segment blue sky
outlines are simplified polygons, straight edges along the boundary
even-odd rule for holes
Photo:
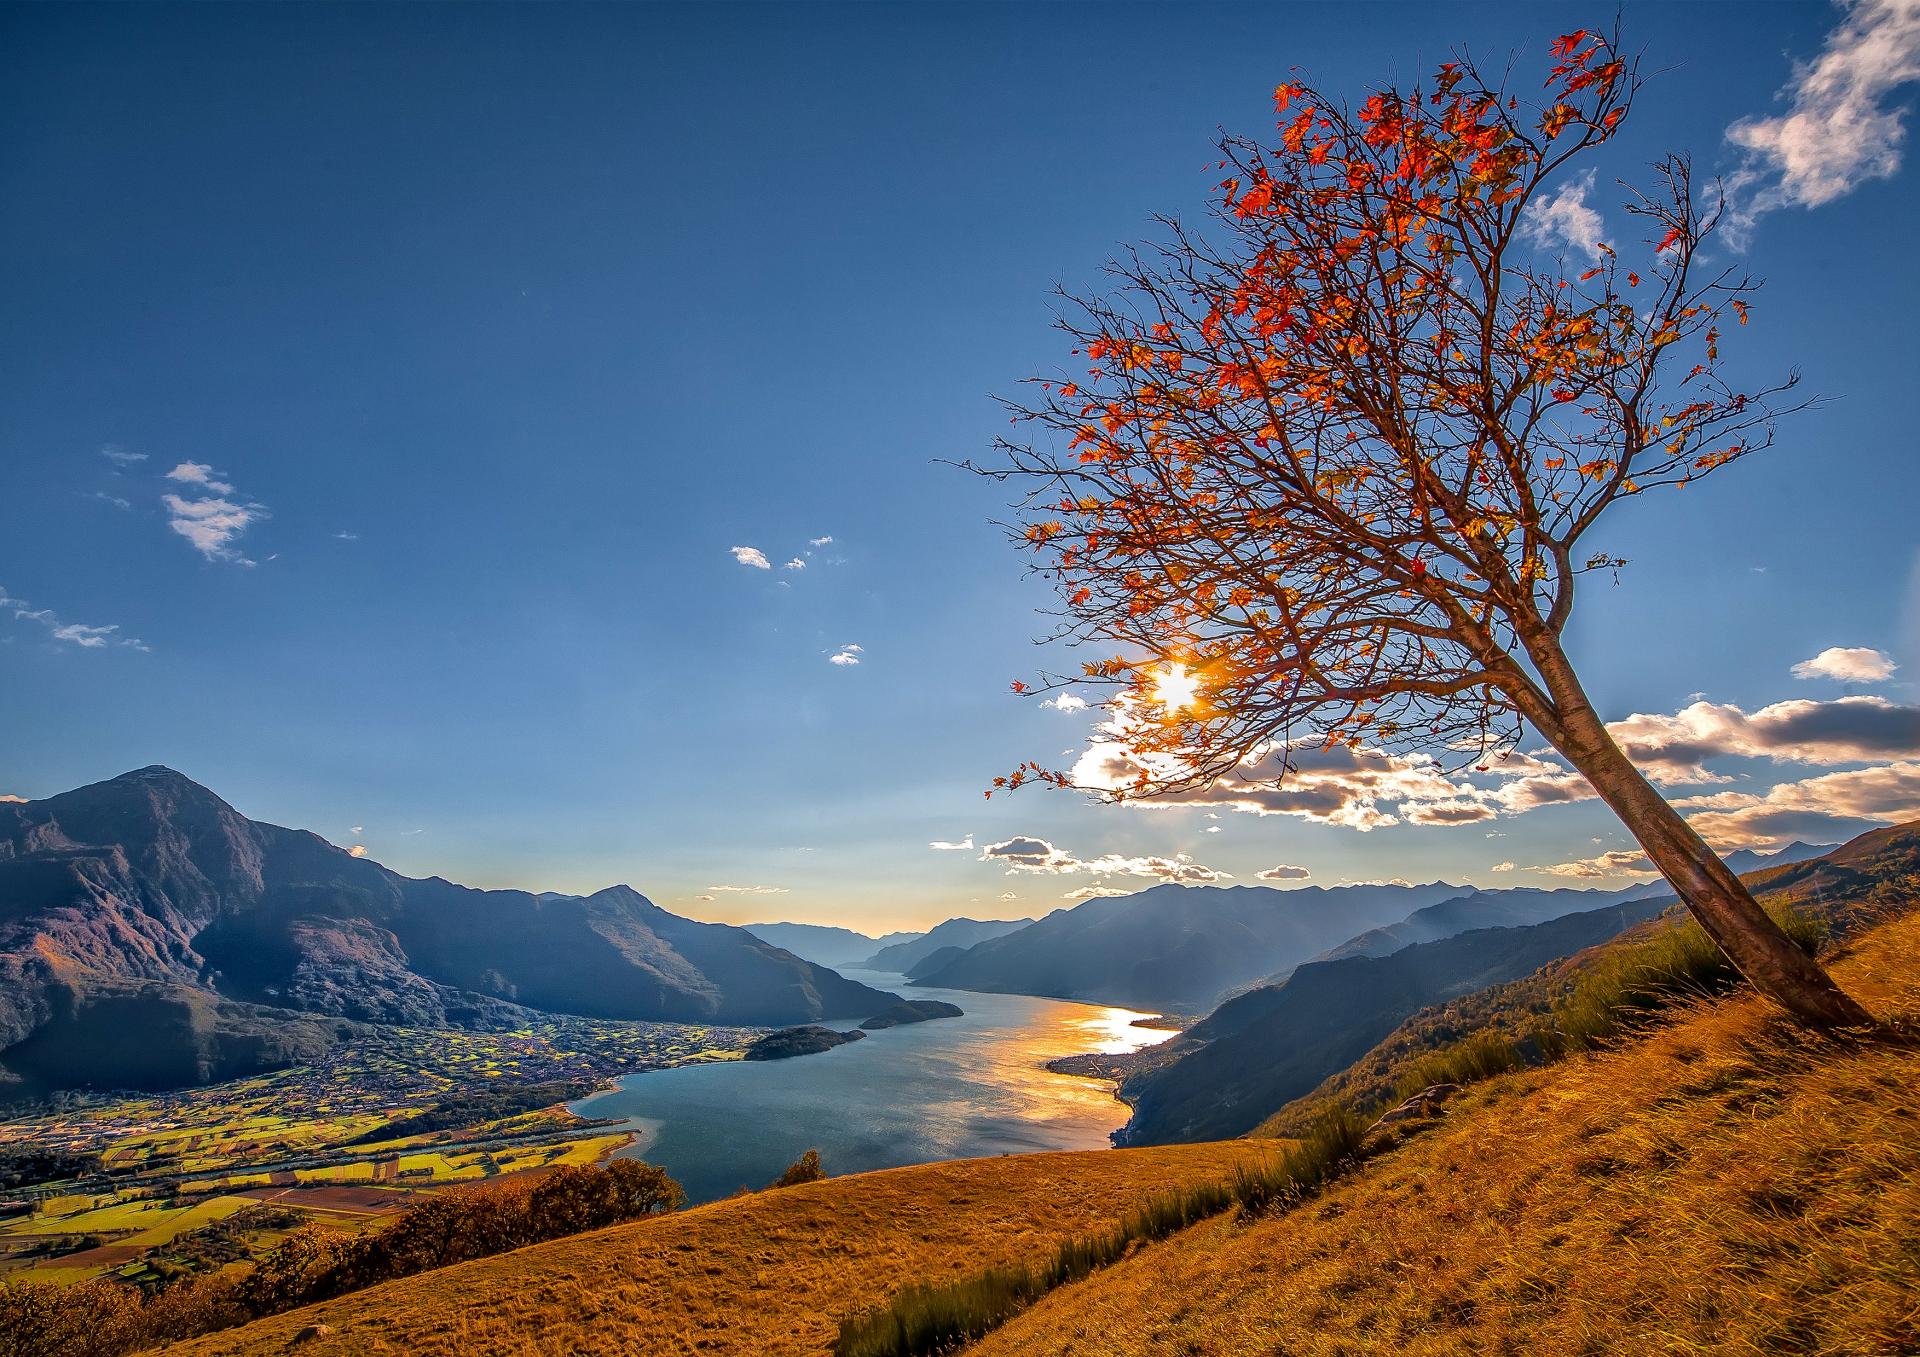
[[[981,454],[1004,422],[992,396],[1061,361],[1048,290],[1089,287],[1112,250],[1205,201],[1213,129],[1268,127],[1272,86],[1294,66],[1336,92],[1419,75],[1458,45],[1535,60],[1553,34],[1613,15],[1561,6],[363,7],[10,7],[0,20],[0,696],[0,794],[35,797],[160,761],[207,783],[253,817],[311,828],[403,871],[489,885],[582,890],[620,880],[701,918],[838,920],[875,931],[948,916],[1044,913],[1075,889],[1139,889],[1178,856],[1238,883],[1285,863],[1319,883],[1391,877],[1556,884],[1630,881],[1551,872],[1630,842],[1590,800],[1443,828],[1398,821],[1364,832],[1299,816],[1117,809],[1038,792],[984,802],[988,780],[1025,758],[1071,758],[1091,722],[1011,697],[1007,684],[1036,670],[1039,589],[990,523],[998,493],[941,462]],[[1693,489],[1625,504],[1601,543],[1633,561],[1619,583],[1588,590],[1571,644],[1607,716],[1649,715],[1649,744],[1706,741],[1716,782],[1681,784],[1726,844],[1828,838],[1920,811],[1915,444],[1911,418],[1917,180],[1897,140],[1836,146],[1821,119],[1866,107],[1884,135],[1915,101],[1912,3],[1625,6],[1626,36],[1656,72],[1589,200],[1610,239],[1628,230],[1608,178],[1684,149],[1707,171],[1752,171],[1749,261],[1769,282],[1734,358],[1756,378],[1793,366],[1831,402],[1784,427],[1778,448]],[[1012,875],[984,849],[1030,836],[1065,856]],[[1832,647],[1870,651],[1807,678],[1790,668]],[[1728,141],[1741,120],[1761,120],[1759,151]]]

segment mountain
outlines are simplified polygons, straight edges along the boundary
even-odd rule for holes
[[[1527,974],[1555,960],[1608,939],[1663,912],[1662,901],[1644,900],[1620,903],[1522,927],[1477,929],[1437,941],[1410,945],[1386,956],[1357,955],[1299,965],[1283,984],[1259,987],[1230,1000],[1167,1046],[1153,1065],[1122,1081],[1121,1092],[1134,1108],[1129,1124],[1114,1136],[1117,1143],[1135,1146],[1243,1135],[1276,1109],[1359,1058],[1410,1015],[1427,1006]]]
[[[909,980],[918,980],[935,973],[964,955],[967,949],[959,946],[943,946],[917,961],[905,974]]]
[[[1675,898],[1665,880],[1657,879],[1619,889],[1533,888],[1477,889],[1416,911],[1400,922],[1365,932],[1313,958],[1321,961],[1356,955],[1384,956],[1412,943],[1433,941],[1477,928],[1523,926],[1616,903],[1657,898],[1670,902]],[[1810,845],[1798,842],[1770,853],[1745,848],[1723,855],[1723,860],[1738,874],[1817,859],[1836,850],[1834,845]],[[1275,974],[1268,983],[1282,983],[1287,975]]]
[[[1772,853],[1745,848],[1722,854],[1722,859],[1737,875],[1807,861],[1827,856],[1841,845],[1811,845],[1797,841]]]
[[[1661,880],[1614,891],[1518,888],[1494,891],[1476,890],[1418,910],[1397,923],[1366,931],[1313,958],[1316,962],[1355,956],[1384,956],[1416,943],[1435,941],[1475,929],[1521,927],[1618,903],[1670,895],[1670,888]],[[1270,983],[1282,983],[1287,976],[1277,974]]]
[[[763,940],[816,964],[832,968],[863,967],[876,948],[907,944],[923,935],[911,932],[898,932],[875,937],[842,927],[808,924],[776,922],[743,925],[746,931]]]
[[[981,942],[1015,932],[1032,924],[1033,920],[976,920],[964,917],[956,917],[944,921],[927,932],[881,948],[859,963],[862,969],[886,972],[911,973],[932,954],[946,948],[967,949]]]
[[[549,898],[407,878],[307,833],[248,820],[204,787],[164,767],[151,767],[43,800],[0,804],[0,1062],[28,1084],[115,1084],[158,1087],[285,1065],[351,1031],[350,1022],[498,1026],[525,1008],[603,1018],[771,1025],[870,1015],[899,1002],[734,928],[680,918],[623,885],[582,897]],[[128,1056],[130,1031],[144,1054]]]
[[[1054,913],[1015,932],[978,943],[934,972],[916,971],[914,985],[1029,994],[1127,1005],[1191,1010],[1210,1006],[1226,990],[1268,977],[1362,931],[1402,919],[1413,910],[1460,895],[1463,887],[1438,882],[1428,885],[1362,885],[1289,889],[1160,885],[1130,896],[1097,898]]]

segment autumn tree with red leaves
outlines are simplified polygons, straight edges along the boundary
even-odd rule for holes
[[[1278,87],[1278,144],[1227,137],[1212,227],[1196,232],[1168,219],[1166,239],[1110,266],[1117,287],[1062,321],[1088,371],[1045,381],[1015,415],[1050,436],[1004,443],[990,475],[1029,485],[1018,532],[1063,591],[1060,636],[1121,652],[1044,683],[1103,684],[1130,751],[1130,778],[1097,791],[1115,799],[1199,792],[1271,761],[1283,781],[1294,749],[1429,750],[1461,770],[1503,756],[1530,725],[1593,785],[1720,947],[1754,985],[1810,1024],[1853,1027],[1870,1019],[1763,911],[1740,881],[1621,751],[1585,693],[1562,643],[1581,575],[1626,564],[1582,544],[1610,504],[1658,489],[1680,488],[1768,446],[1790,382],[1741,392],[1721,374],[1722,332],[1747,320],[1750,279],[1703,262],[1722,207],[1697,202],[1687,160],[1671,156],[1626,206],[1646,238],[1633,264],[1604,243],[1583,271],[1544,258],[1529,224],[1546,187],[1618,132],[1640,82],[1613,39],[1582,31],[1556,39],[1543,90],[1522,97],[1465,60],[1441,66],[1429,86],[1378,91],[1353,110],[1303,84]],[[998,783],[1076,785],[1072,776],[1031,764]]]

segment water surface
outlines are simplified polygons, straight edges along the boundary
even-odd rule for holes
[[[571,1105],[581,1116],[627,1119],[639,1137],[627,1152],[666,1167],[696,1203],[769,1183],[807,1148],[819,1149],[828,1173],[839,1174],[947,1159],[1049,1150],[1102,1148],[1128,1115],[1109,1083],[1047,1071],[1046,1062],[1069,1054],[1130,1051],[1168,1039],[1172,1032],[1132,1026],[1136,1011],[1022,996],[905,987],[901,975],[843,969],[848,978],[910,997],[946,1000],[964,1009],[966,1015],[883,1030],[829,1052],[772,1062],[727,1062],[640,1073],[622,1079],[619,1088]],[[846,1030],[858,1019],[824,1024]]]

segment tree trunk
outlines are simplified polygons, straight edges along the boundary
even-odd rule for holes
[[[1837,986],[1822,967],[1795,944],[1755,900],[1747,888],[1619,748],[1587,700],[1563,655],[1540,667],[1556,705],[1561,729],[1547,733],[1561,753],[1582,773],[1630,831],[1703,928],[1752,985],[1812,1027],[1829,1028],[1872,1026],[1873,1018]]]

